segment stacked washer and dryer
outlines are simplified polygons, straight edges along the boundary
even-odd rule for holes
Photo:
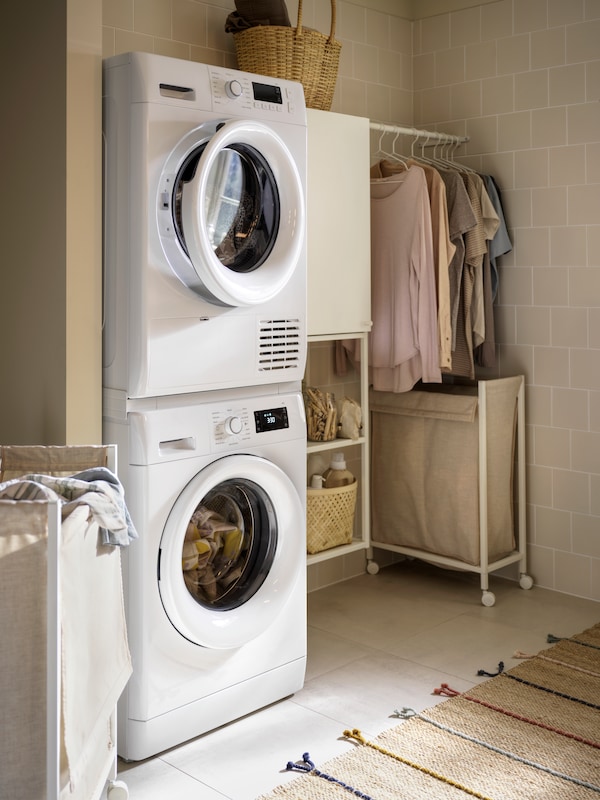
[[[118,444],[119,468],[129,510],[141,538],[123,551],[125,600],[133,673],[118,709],[118,752],[126,760],[141,760],[289,695],[303,686],[306,660],[305,501],[305,423],[301,386],[306,357],[306,113],[302,85],[223,68],[142,53],[128,53],[104,61],[105,212],[103,383],[104,441]]]

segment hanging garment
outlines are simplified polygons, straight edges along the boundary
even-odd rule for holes
[[[498,288],[498,281],[497,258],[512,251],[512,243],[509,236],[499,190],[492,176],[488,175],[482,175],[483,180],[490,199],[499,218],[499,225],[496,233],[489,245],[492,285],[492,300],[496,299]]]
[[[450,371],[452,354],[452,329],[450,299],[450,287],[449,268],[456,251],[456,245],[450,240],[448,209],[445,184],[437,169],[432,166],[409,158],[406,163],[382,160],[371,171],[371,177],[389,177],[404,171],[411,166],[420,166],[424,171],[427,183],[431,213],[433,250],[438,312],[438,323],[440,358],[440,368]]]
[[[452,335],[452,352],[456,350],[456,331],[457,327],[459,303],[462,281],[462,276],[465,254],[465,234],[476,226],[477,222],[463,181],[458,172],[451,170],[440,170],[440,175],[445,183],[448,209],[449,227],[450,238],[455,247],[455,252],[449,267],[450,300]]]
[[[394,177],[371,181],[372,293],[372,308],[373,326],[369,340],[372,383],[375,389],[397,392],[409,391],[417,381],[441,382],[437,320],[437,309],[430,205],[424,169],[414,166]]]

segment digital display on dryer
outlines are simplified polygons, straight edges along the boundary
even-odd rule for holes
[[[268,431],[285,429],[289,427],[289,421],[286,407],[272,409],[255,411],[254,414],[255,418],[256,432],[259,433]]]
[[[281,89],[279,86],[263,84],[262,83],[252,82],[254,97],[256,101],[271,103],[282,104],[283,100],[282,99]]]

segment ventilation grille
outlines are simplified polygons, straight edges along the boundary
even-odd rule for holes
[[[259,371],[266,371],[285,370],[299,367],[302,353],[301,340],[301,326],[300,319],[261,320],[259,331]]]

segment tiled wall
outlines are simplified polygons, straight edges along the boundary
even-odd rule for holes
[[[531,574],[540,585],[600,600],[600,2],[588,0],[504,0],[419,21],[414,24],[415,125],[469,135],[466,163],[495,176],[500,185],[514,244],[513,253],[502,259],[497,325],[499,342],[499,374],[525,373],[527,385],[528,445],[528,524]]]
[[[527,384],[530,571],[538,584],[600,601],[600,0],[501,0],[412,22],[374,9],[372,2],[338,0],[337,36],[343,43],[339,77],[332,110],[389,122],[439,129],[471,137],[462,152],[468,163],[495,176],[500,185],[515,250],[501,260],[497,332],[499,343],[499,375],[525,373]],[[232,37],[223,31],[224,19],[234,7],[234,0],[104,0],[104,56],[134,48],[235,67]],[[329,27],[329,4],[323,0],[304,1],[304,24],[326,32]],[[297,1],[287,0],[290,16],[295,20]]]

